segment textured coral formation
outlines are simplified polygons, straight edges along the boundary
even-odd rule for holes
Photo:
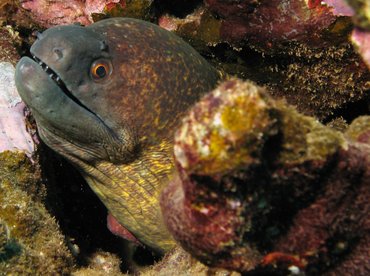
[[[58,219],[65,227],[65,221],[75,221],[74,217],[70,214],[60,197],[64,197],[63,193],[51,185],[68,185],[72,189],[81,184],[81,180],[71,178],[73,172],[70,167],[57,182],[55,178],[62,172],[60,161],[56,166],[58,170],[54,170],[55,157],[47,156],[47,151],[35,148],[32,139],[37,139],[35,125],[28,121],[30,117],[15,88],[14,77],[14,65],[18,62],[19,56],[16,49],[22,42],[21,37],[12,27],[7,26],[0,29],[0,123],[0,274],[37,275],[41,274],[52,275],[70,273],[74,268],[76,259],[72,258],[71,250],[75,256],[86,254],[86,245],[79,243],[80,250],[73,242],[73,237],[78,236],[75,231],[85,234],[81,228],[70,226],[71,231],[64,231],[62,236],[59,226],[49,212],[60,215]],[[95,210],[94,219],[98,213],[98,207],[95,202],[88,203],[84,201],[82,206],[90,211]],[[109,235],[107,230],[105,236],[101,231],[99,235],[105,243],[109,243]],[[74,197],[70,190],[66,189],[65,192],[70,200]],[[99,227],[98,222],[90,221],[96,231]],[[63,217],[56,209],[64,206]],[[86,243],[91,243],[86,234],[83,238]],[[84,208],[79,208],[79,211],[85,211],[84,217],[89,218]],[[106,228],[104,221],[100,227]],[[74,236],[66,237],[66,233]],[[85,199],[89,198],[84,192]],[[73,214],[79,213],[74,209]],[[92,228],[90,224],[84,226]],[[32,157],[32,162],[27,158]],[[86,260],[87,265],[91,260]],[[106,216],[103,210],[102,216]],[[86,221],[79,219],[81,223]],[[47,204],[49,209],[45,210]],[[73,186],[68,181],[73,182]],[[77,204],[76,200],[73,204]]]
[[[31,12],[31,17],[43,27],[52,27],[50,26],[69,24],[78,22],[84,25],[88,25],[94,22],[94,19],[101,19],[107,16],[125,16],[139,18],[145,18],[150,10],[153,0],[106,0],[102,1],[92,0],[85,1],[77,0],[62,1],[42,0],[21,0],[20,3],[23,8]]]
[[[194,12],[184,18],[178,18],[170,14],[162,14],[159,19],[158,24],[166,29],[170,29],[186,39],[199,50],[215,57],[215,63],[228,73],[269,86],[275,97],[287,99],[290,104],[297,106],[298,110],[308,115],[313,115],[324,121],[329,120],[338,115],[351,116],[353,105],[362,106],[367,110],[366,103],[369,97],[367,91],[369,87],[369,73],[361,58],[356,54],[347,38],[351,30],[351,9],[339,3],[341,1],[325,1],[331,4],[320,1],[240,1],[234,2],[219,0],[205,1],[206,5],[196,8]],[[367,42],[366,38],[362,38],[358,45]],[[231,47],[225,47],[225,43]],[[354,118],[345,118],[349,120]]]
[[[121,272],[120,269],[120,265],[121,261],[118,257],[112,254],[105,252],[100,251],[93,254],[89,259],[89,263],[88,267],[81,268],[73,272],[71,275],[76,276],[104,276],[102,275],[111,276],[119,276],[128,275]]]
[[[160,262],[150,267],[139,274],[141,276],[165,276],[170,275],[185,276],[190,275],[205,276],[209,275],[220,276],[240,276],[240,274],[236,272],[228,271],[223,269],[211,268],[199,262],[186,252],[180,247],[177,247],[166,255]]]
[[[347,0],[325,0],[320,2],[320,1],[311,0],[309,3],[313,3],[327,5],[330,9],[331,7],[331,11],[334,15],[343,16],[353,16],[354,14],[354,12],[352,8],[348,4],[346,1]]]
[[[194,106],[175,135],[175,157],[179,173],[162,194],[162,210],[169,229],[185,249],[207,264],[245,272],[282,272],[287,269],[299,269],[311,275],[326,273],[334,275],[339,272],[348,275],[367,275],[370,270],[369,262],[364,262],[369,245],[370,207],[368,202],[370,179],[369,117],[361,117],[351,125],[346,135],[322,125],[312,118],[303,116],[283,102],[271,100],[264,89],[251,83],[233,79],[224,83]]]
[[[370,30],[370,2],[366,0],[342,0],[345,1],[353,8],[354,12],[354,21],[355,25],[361,28]]]
[[[297,106],[300,111],[310,115],[314,115],[323,120],[334,115],[337,110],[344,109],[352,104],[367,98],[369,73],[359,57],[355,54],[346,40],[351,29],[349,17],[340,17],[332,13],[332,9],[318,1],[309,1],[307,6],[300,1],[275,1],[281,4],[277,10],[270,1],[262,1],[258,4],[252,1],[255,5],[254,10],[249,14],[243,5],[229,5],[224,1],[209,1],[209,8],[225,18],[223,22],[226,34],[232,34],[234,30],[244,28],[242,33],[235,37],[245,48],[250,47],[262,52],[264,56],[263,60],[257,63],[252,74],[248,70],[244,76],[257,82],[272,87],[273,94],[277,97],[285,97],[289,103]],[[246,60],[244,64],[248,68],[250,63]],[[222,8],[225,6],[229,7],[229,12]],[[250,1],[241,1],[246,3]]]
[[[366,144],[370,144],[370,121],[368,116],[362,116],[353,121],[349,127],[346,131],[345,134],[348,138],[349,139],[362,143]]]
[[[20,39],[18,35],[10,26],[0,28],[1,37],[0,42],[0,126],[1,130],[0,137],[0,272],[5,275],[14,274],[30,275],[41,274],[62,274],[69,273],[73,267],[74,261],[64,242],[64,237],[60,232],[59,227],[43,205],[46,194],[45,186],[40,182],[41,174],[37,161],[31,162],[26,155],[26,153],[30,156],[34,154],[34,147],[31,136],[26,131],[24,112],[25,107],[16,90],[14,82],[14,65],[19,58],[15,46],[20,44]]]
[[[368,205],[368,183],[363,175],[368,169],[361,160],[368,151],[369,136],[369,118],[362,117],[354,121],[343,136],[320,127],[351,146],[347,150],[338,152],[330,160],[280,163],[281,143],[294,155],[303,155],[303,159],[307,157],[305,147],[299,147],[294,151],[296,142],[284,145],[278,119],[271,115],[278,121],[269,125],[262,119],[256,127],[271,134],[272,138],[262,142],[262,148],[254,147],[252,153],[266,157],[257,167],[256,175],[251,175],[249,170],[235,170],[235,166],[247,166],[240,157],[248,156],[248,152],[235,153],[232,148],[243,147],[243,137],[238,134],[227,142],[232,143],[231,152],[224,150],[223,136],[213,134],[213,149],[221,153],[219,163],[200,160],[208,166],[198,167],[198,160],[192,160],[197,177],[192,184],[206,195],[192,194],[191,185],[186,191],[198,201],[186,211],[194,215],[199,227],[191,226],[192,231],[198,231],[189,241],[197,239],[202,248],[187,247],[205,262],[230,267],[243,267],[257,273],[274,272],[298,268],[314,275],[322,272],[351,275],[369,274],[368,259],[369,238],[365,235],[369,232]],[[228,1],[224,0],[190,1],[183,0],[139,1],[51,1],[47,0],[23,1],[20,6],[16,1],[1,1],[0,6],[0,23],[14,26],[1,29],[0,57],[14,64],[19,58],[13,44],[22,45],[22,54],[27,53],[26,44],[30,45],[32,31],[56,24],[65,24],[79,21],[85,24],[109,16],[133,16],[152,20],[182,36],[226,72],[267,85],[275,97],[286,99],[304,113],[314,115],[325,121],[333,119],[332,123],[334,129],[346,129],[346,123],[360,114],[369,113],[369,73],[346,39],[352,27],[348,17],[353,15],[341,0],[313,1],[278,1],[286,4],[278,9],[270,9],[276,1]],[[42,168],[48,171],[48,193],[53,203],[52,208],[75,255],[87,265],[86,269],[77,270],[76,275],[111,274],[118,275],[119,262],[114,255],[101,252],[86,260],[84,255],[95,251],[94,242],[99,239],[98,247],[118,252],[121,245],[115,240],[110,240],[107,233],[101,234],[105,223],[93,219],[105,217],[105,212],[79,180],[71,177],[71,168],[42,151]],[[41,186],[22,183],[23,187],[12,187],[11,194],[18,197],[13,206],[22,206],[20,202],[30,203],[27,209],[30,219],[39,216],[48,224],[48,233],[43,222],[36,232],[25,239],[39,244],[32,248],[21,242],[25,236],[16,236],[9,225],[8,217],[14,219],[20,210],[8,209],[7,219],[0,213],[0,271],[14,267],[21,274],[38,267],[44,269],[40,256],[34,255],[26,260],[24,254],[38,250],[44,253],[43,261],[56,271],[71,272],[71,258],[53,239],[63,242],[55,223],[40,205],[45,191]],[[367,0],[347,0],[355,12],[353,19],[357,27],[350,38],[369,67],[369,9]],[[174,272],[214,273],[181,251],[174,251],[147,274],[152,275],[169,275]],[[287,136],[302,137],[301,127],[320,126],[310,118],[297,126]],[[187,181],[178,179],[172,182],[166,193],[177,193],[181,202],[183,194],[179,186]],[[265,19],[287,20],[288,24],[271,24],[269,20],[250,26],[257,21],[258,15]],[[250,178],[252,182],[260,176],[262,184],[246,188],[239,184]],[[216,178],[208,174],[224,166],[229,170]],[[239,121],[239,114],[228,111],[233,123]],[[16,169],[6,172],[6,178],[20,175]],[[1,192],[13,186],[2,185],[5,175],[0,174]],[[263,96],[268,105],[285,106]],[[48,241],[38,239],[38,233],[47,233]],[[347,178],[358,181],[357,185],[348,185]],[[207,224],[209,215],[219,224]],[[263,138],[250,136],[249,144]],[[195,175],[183,170],[181,178]],[[197,176],[205,167],[208,175]],[[210,200],[210,204],[204,206],[198,202]],[[55,264],[49,259],[56,251]],[[7,153],[11,160],[19,154]],[[13,29],[21,32],[22,40]],[[203,237],[208,232],[212,240]],[[203,155],[208,149],[200,147]],[[42,197],[36,196],[41,188]],[[250,202],[244,203],[245,194]],[[0,211],[4,205],[1,197]],[[35,177],[28,183],[35,183]],[[121,261],[128,261],[125,255]],[[232,218],[225,219],[226,214]]]
[[[1,61],[6,62],[12,63],[15,66],[20,57],[15,47],[15,46],[19,46],[21,43],[21,38],[20,38],[18,33],[10,26],[0,27],[0,49]]]
[[[212,13],[203,6],[196,7],[196,8],[193,12],[184,18],[180,18],[166,12],[162,13],[158,19],[158,25],[168,30],[175,32],[179,35],[184,38],[188,41],[195,47],[199,50],[206,52],[209,51],[208,47],[211,47],[225,41],[221,39],[220,34],[221,21],[211,14]]]
[[[361,109],[369,98],[369,84],[370,74],[362,60],[354,52],[350,45],[347,43],[340,46],[329,47],[318,50],[313,50],[296,46],[292,46],[290,51],[284,56],[284,63],[271,64],[265,72],[267,81],[255,80],[270,87],[273,95],[277,98],[284,98],[291,104],[297,106],[298,110],[307,115],[315,116],[324,121],[339,115],[344,116],[349,121],[363,112],[368,112],[368,108]]]
[[[40,274],[52,275],[69,273],[73,267],[73,259],[64,242],[64,236],[60,233],[59,228],[55,220],[46,210],[42,203],[45,196],[45,187],[39,183],[40,173],[38,168],[32,164],[24,153],[4,151],[0,155],[0,200],[1,204],[0,209],[0,271],[6,275],[11,274],[31,275]]]
[[[353,18],[356,27],[353,31],[351,36],[351,40],[356,49],[363,59],[366,64],[370,69],[370,2],[365,0],[346,0],[353,8],[355,12],[355,16]]]
[[[122,0],[116,3],[113,1],[105,5],[104,9],[99,13],[92,13],[92,18],[94,22],[105,18],[116,17],[128,17],[144,19],[148,20],[150,17],[153,0]]]
[[[31,12],[31,16],[38,21],[40,25],[44,27],[48,27],[61,24],[67,24],[75,22],[79,22],[87,25],[92,22],[91,13],[96,12],[101,12],[104,8],[107,3],[112,2],[118,2],[118,0],[109,1],[111,0],[99,1],[94,0],[84,1],[75,0],[67,1],[61,1],[39,0],[23,0],[19,2],[23,8]]]
[[[358,28],[356,28],[353,32],[351,36],[351,40],[353,44],[356,48],[358,52],[362,57],[365,63],[367,64],[368,68],[370,68],[370,31],[363,30]]]
[[[0,114],[0,152],[7,150],[19,150],[24,151],[31,155],[34,150],[34,146],[33,141],[29,133],[27,132],[25,123],[24,114],[25,106],[17,92],[14,81],[14,76],[15,68],[10,62],[0,62]]]
[[[290,104],[297,106],[298,110],[308,115],[313,115],[323,121],[327,121],[343,114],[346,120],[354,119],[349,114],[357,109],[352,107],[360,104],[362,112],[369,109],[366,102],[369,98],[367,91],[369,87],[369,73],[363,61],[369,63],[368,33],[357,27],[352,36],[352,40],[363,60],[354,52],[348,38],[352,28],[351,16],[362,26],[367,26],[368,8],[362,1],[349,1],[354,9],[345,4],[344,0],[310,1],[293,0],[255,1],[248,0],[238,1],[213,0],[197,1],[126,1],[83,1],[79,0],[65,1],[32,0],[22,2],[22,7],[32,12],[30,16],[41,26],[46,27],[58,24],[66,24],[78,21],[85,24],[108,17],[117,16],[124,16],[140,18],[157,22],[160,26],[175,32],[184,38],[200,51],[207,54],[217,65],[228,73],[271,87],[275,97],[287,99]],[[67,7],[74,5],[78,8],[72,10]]]
[[[287,42],[295,41],[310,47],[320,47],[332,45],[346,39],[346,29],[350,20],[343,20],[339,19],[333,13],[331,9],[319,1],[302,1],[298,0],[282,1],[278,0],[266,1],[245,0],[232,3],[222,0],[205,0],[206,6],[223,19],[220,30],[220,34],[221,38],[227,41],[235,42],[246,40],[254,47],[261,49],[267,52],[272,51],[276,52],[278,49],[287,47]]]

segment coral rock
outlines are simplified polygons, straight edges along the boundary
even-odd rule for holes
[[[101,251],[98,251],[91,256],[88,261],[89,265],[85,268],[81,268],[77,270],[72,273],[73,276],[100,276],[104,275],[109,276],[121,276],[128,275],[121,272],[120,267],[121,262],[119,258],[113,254]]]
[[[315,1],[309,1],[310,3],[315,2],[318,4],[316,5],[325,4],[332,8],[332,12],[334,15],[343,16],[353,16],[355,13],[353,9],[348,4],[345,0],[333,0]]]
[[[40,176],[40,172],[37,166],[32,164],[24,153],[6,151],[0,153],[0,270],[2,274],[7,275],[11,274],[20,275],[61,275],[68,274],[73,267],[73,259],[64,242],[64,236],[61,235],[58,225],[46,210],[42,203],[45,198],[45,187],[39,182]]]
[[[7,150],[22,150],[26,152],[30,155],[34,152],[34,144],[32,138],[26,129],[24,114],[25,106],[20,97],[15,86],[14,78],[15,68],[10,62],[0,62],[0,129],[1,127],[0,136],[0,152]]]
[[[370,30],[370,2],[366,0],[344,0],[351,6],[354,11],[354,19],[355,25],[363,29]]]
[[[40,0],[21,0],[21,5],[23,8],[32,12],[32,16],[34,20],[44,27],[52,27],[50,26],[69,24],[73,23],[78,22],[85,25],[89,25],[93,22],[91,16],[92,13],[98,13],[103,11],[106,4],[110,3],[119,2],[119,0],[106,0],[102,1],[90,0],[86,1],[76,0],[62,1]]]
[[[236,42],[244,40],[258,48],[266,50],[271,49],[275,50],[290,41],[295,41],[311,47],[323,47],[346,40],[346,31],[349,21],[337,20],[337,16],[332,13],[332,9],[320,1],[304,1],[296,0],[282,1],[278,0],[266,1],[246,0],[234,2],[222,0],[206,0],[205,2],[208,8],[223,19],[220,31],[221,37],[227,41]]]
[[[140,18],[144,18],[148,13],[152,3],[152,0],[139,1],[137,0],[103,0],[105,1],[89,0],[85,1],[79,0],[58,1],[46,0],[21,0],[21,5],[23,8],[31,12],[31,17],[43,27],[51,27],[57,25],[64,25],[78,22],[84,25],[88,25],[99,19],[106,17],[117,16],[126,16]]]
[[[222,269],[217,269],[208,267],[196,260],[189,254],[180,247],[177,247],[171,251],[159,262],[153,266],[146,269],[138,275],[143,276],[166,276],[170,275],[185,276],[191,275],[204,276],[210,275],[219,276],[240,276],[240,274],[236,272],[229,271]]]
[[[251,83],[233,79],[222,84],[193,107],[176,133],[174,151],[178,172],[162,194],[162,210],[169,229],[180,244],[195,257],[209,265],[246,272],[266,273],[270,271],[284,273],[291,269],[305,272],[310,275],[343,273],[347,275],[367,275],[370,270],[369,262],[360,261],[368,258],[366,250],[369,246],[370,214],[369,198],[370,150],[368,142],[370,117],[364,117],[350,126],[347,135],[320,124],[315,119],[302,115],[282,102],[272,100],[264,89]]]
[[[356,26],[352,32],[350,40],[357,50],[357,51],[369,68],[370,68],[370,2],[366,0],[346,0],[351,5],[355,12],[354,17],[353,15],[353,20]]]
[[[368,67],[370,70],[370,31],[365,31],[358,28],[355,28],[351,36],[351,38],[352,42]]]

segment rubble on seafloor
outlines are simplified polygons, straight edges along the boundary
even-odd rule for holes
[[[140,273],[140,276],[161,276],[174,275],[185,276],[189,275],[206,276],[210,275],[219,276],[240,276],[241,274],[237,272],[233,271],[229,271],[224,269],[211,268],[201,263],[194,258],[180,247],[177,247],[170,252],[159,262]]]
[[[258,125],[250,124],[250,114],[238,109],[229,109],[222,118],[215,117],[214,125],[206,127],[205,119],[223,105],[212,106],[207,114],[202,113],[209,103],[205,100],[191,111],[198,126],[208,131],[213,140],[204,140],[178,131],[176,156],[180,174],[169,186],[167,204],[172,206],[171,193],[185,191],[185,205],[176,204],[170,213],[165,209],[166,218],[179,214],[174,233],[190,254],[178,248],[152,267],[144,268],[143,275],[240,275],[236,272],[210,268],[197,261],[191,254],[209,265],[225,267],[257,275],[268,273],[318,275],[366,275],[370,273],[367,254],[369,245],[369,159],[369,118],[360,115],[368,115],[370,108],[370,86],[369,3],[365,0],[302,1],[298,0],[243,0],[239,1],[217,0],[144,0],[81,1],[22,0],[18,1],[0,1],[0,65],[2,69],[0,75],[0,124],[3,131],[0,135],[0,273],[31,275],[39,274],[110,275],[141,270],[132,263],[131,252],[105,229],[105,209],[70,166],[41,145],[34,147],[25,129],[31,131],[31,139],[38,140],[31,116],[16,96],[4,88],[13,88],[8,77],[20,54],[26,54],[34,39],[32,33],[54,25],[78,22],[87,25],[111,16],[127,16],[149,20],[181,36],[221,70],[229,74],[253,81],[268,88],[261,96],[262,103],[251,109],[258,118]],[[266,93],[270,93],[275,99],[284,99],[306,115],[311,115],[330,125],[333,131],[311,118],[304,116],[282,102],[273,100]],[[260,87],[233,80],[247,91],[253,86],[259,96]],[[231,133],[219,132],[220,123],[228,121]],[[236,89],[228,82],[218,88],[228,90]],[[195,159],[208,153],[218,153],[209,159]],[[182,128],[193,123],[186,119]],[[260,114],[260,109],[268,108],[269,112]],[[208,142],[210,147],[195,148]],[[189,226],[191,235],[182,233]],[[26,126],[23,120],[23,113],[28,118]],[[193,159],[183,159],[190,152]],[[195,214],[193,220],[189,220],[188,214]],[[192,138],[192,146],[184,146]],[[210,216],[216,221],[208,225]],[[189,207],[183,215],[183,206]],[[204,236],[209,232],[212,240]]]

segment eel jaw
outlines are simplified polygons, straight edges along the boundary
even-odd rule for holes
[[[17,63],[15,77],[18,91],[22,99],[30,108],[36,120],[41,138],[47,145],[68,159],[80,160],[81,162],[88,163],[100,161],[106,161],[114,163],[124,163],[133,158],[132,150],[127,142],[128,136],[125,129],[113,129],[106,125],[102,119],[72,95],[72,92],[68,90],[61,77],[53,71],[50,67],[35,56],[33,59],[29,57],[24,57]]]
[[[97,117],[99,117],[97,114],[87,107],[76,98],[67,87],[61,77],[45,63],[39,58],[35,55],[32,55],[32,59],[41,66],[41,67],[46,73],[55,83],[61,90],[65,95],[77,104],[91,113]]]

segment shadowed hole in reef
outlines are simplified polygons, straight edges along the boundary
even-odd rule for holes
[[[361,100],[355,102],[351,102],[340,108],[334,111],[334,113],[328,116],[323,122],[323,123],[327,123],[336,118],[342,117],[345,121],[349,124],[355,119],[360,116],[366,115],[370,115],[370,96],[368,96],[368,97]],[[370,94],[370,91],[366,91],[366,93]]]
[[[154,2],[154,6],[155,8],[158,12],[158,14],[168,13],[169,14],[180,18],[184,18],[188,15],[192,13],[198,7],[203,4],[203,1],[199,0],[176,1],[172,0],[155,0]]]
[[[46,206],[49,211],[57,220],[62,232],[67,239],[70,248],[77,244],[79,251],[76,257],[77,265],[86,266],[88,263],[88,258],[94,253],[101,250],[115,254],[121,259],[122,263],[120,268],[122,272],[131,271],[138,266],[150,265],[159,260],[149,250],[134,248],[128,244],[128,242],[114,235],[108,230],[106,221],[107,211],[105,207],[88,185],[76,169],[70,164],[51,150],[46,146],[42,144],[40,152],[40,163],[42,167],[43,179],[47,187],[47,193]]]

